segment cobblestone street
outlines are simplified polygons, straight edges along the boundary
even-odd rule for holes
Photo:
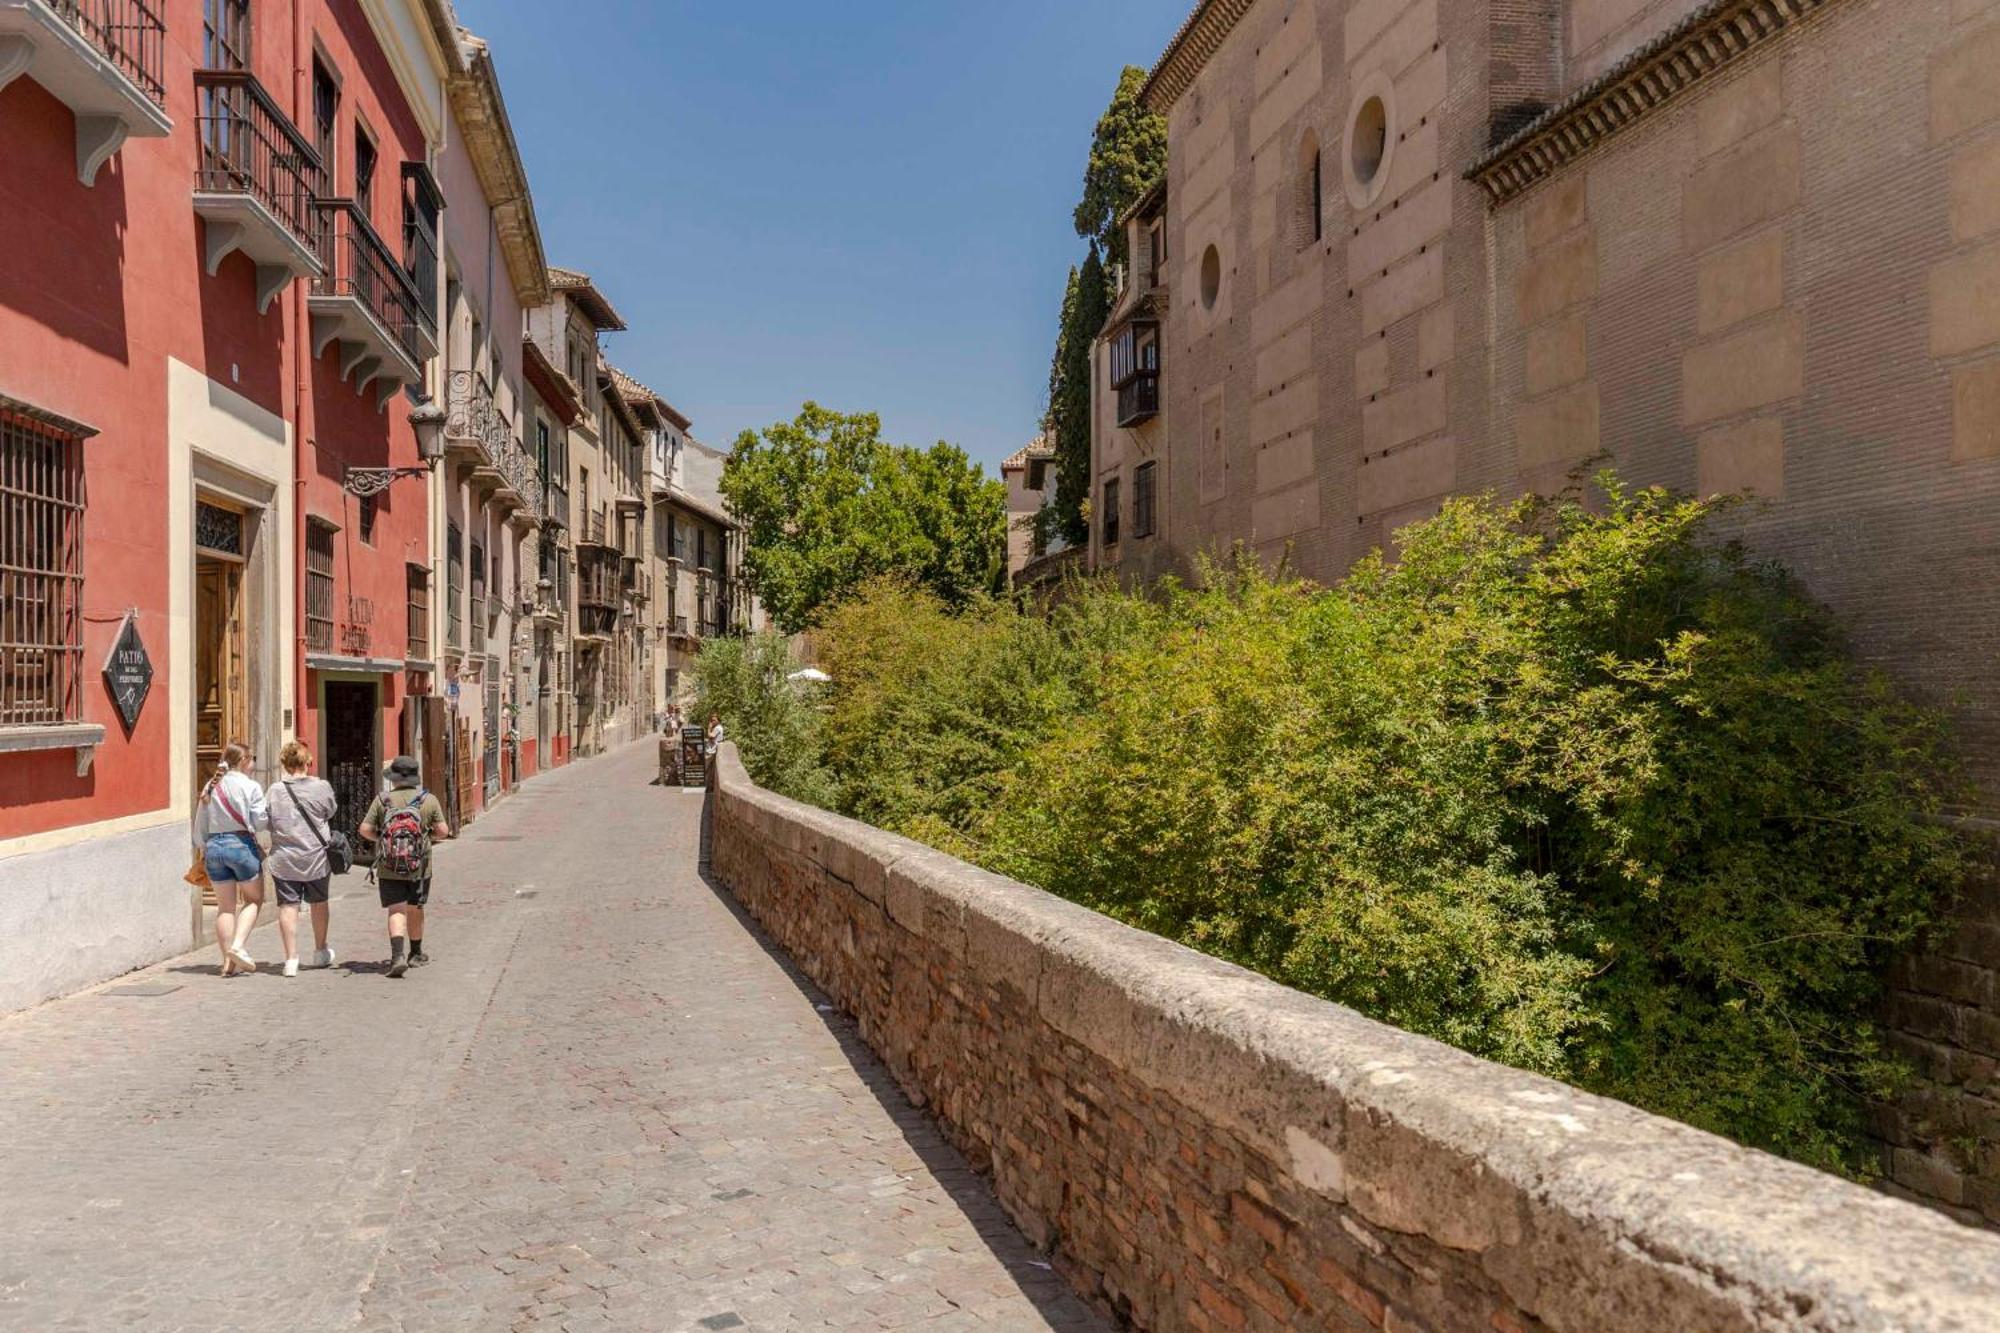
[[[1098,1327],[1012,1229],[988,1193],[815,992],[704,881],[698,869],[701,796],[651,788],[653,747],[643,745],[537,779],[441,851],[427,943],[438,961],[398,982],[383,974],[382,916],[361,873],[335,882],[336,969],[279,976],[275,929],[256,932],[257,975],[219,980],[212,948],[0,1022],[0,1319],[6,1329],[194,1328],[1085,1329]]]

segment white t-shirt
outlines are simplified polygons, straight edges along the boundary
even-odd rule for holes
[[[192,836],[194,846],[200,848],[209,836],[220,833],[241,832],[253,834],[270,824],[264,792],[248,774],[232,770],[225,773],[208,787],[195,813]]]

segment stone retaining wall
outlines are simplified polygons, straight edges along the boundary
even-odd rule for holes
[[[1906,1097],[1877,1113],[1875,1128],[1884,1145],[1887,1188],[1930,1203],[1965,1221],[2000,1226],[2000,871],[1990,868],[1969,886],[1948,930],[1931,951],[1904,958],[1891,973],[1887,1013],[1891,1044],[1910,1061],[1918,1076]],[[1988,841],[1987,855],[2000,855],[2000,849]]]
[[[1495,1330],[2000,1329],[2000,1237],[1648,1114],[1401,1032],[910,842],[765,792],[748,780],[731,745],[718,761],[712,837],[714,873],[834,1001],[855,1015],[862,1035],[993,1186],[1009,1213],[1087,1298],[1143,1330]]]

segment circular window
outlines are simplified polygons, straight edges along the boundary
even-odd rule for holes
[[[1354,130],[1350,140],[1351,161],[1357,181],[1365,185],[1372,184],[1381,168],[1387,145],[1387,111],[1380,97],[1370,97],[1362,106],[1356,118]]]
[[[1390,160],[1395,149],[1396,111],[1393,85],[1380,72],[1364,80],[1356,89],[1346,133],[1342,168],[1350,204],[1357,208],[1366,208],[1374,204],[1388,182]]]
[[[1211,244],[1202,257],[1200,279],[1202,304],[1205,309],[1213,310],[1219,297],[1222,276],[1220,255],[1217,247]]]

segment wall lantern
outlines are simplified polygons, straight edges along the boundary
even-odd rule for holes
[[[426,398],[410,410],[409,421],[416,437],[418,455],[422,462],[420,466],[393,468],[348,468],[344,474],[343,487],[350,494],[364,497],[384,493],[397,480],[407,477],[424,477],[432,474],[443,455],[443,436],[447,413],[432,399]]]

